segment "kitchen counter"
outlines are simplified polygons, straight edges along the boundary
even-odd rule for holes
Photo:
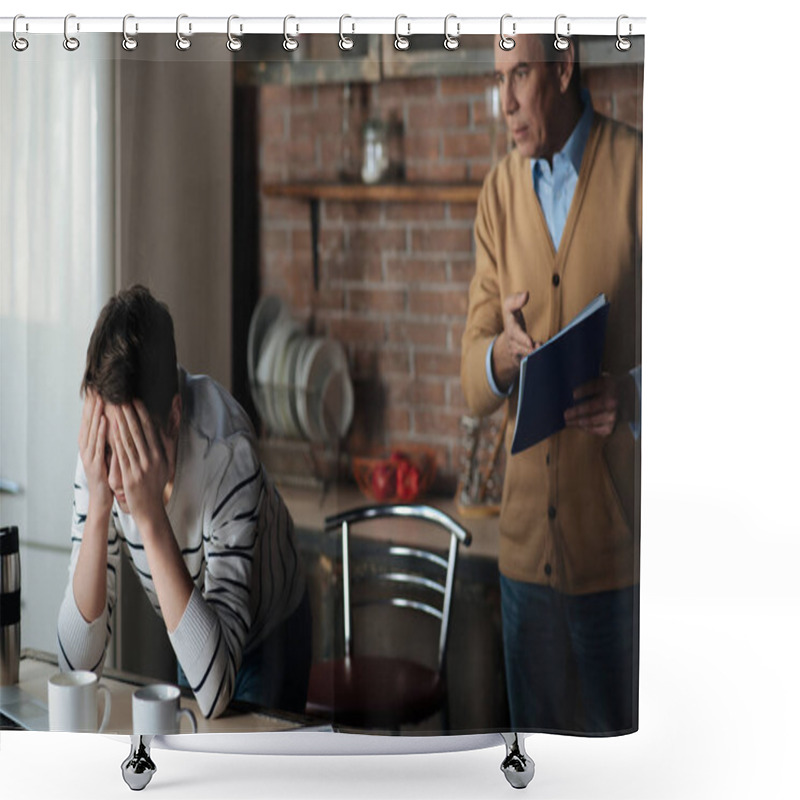
[[[334,484],[325,493],[321,489],[303,488],[282,484],[278,480],[278,487],[292,515],[297,529],[309,533],[321,533],[324,529],[324,521],[326,517],[348,509],[369,504],[369,500],[354,485]],[[459,514],[455,501],[447,497],[426,497],[421,502],[434,506],[448,514],[472,534],[472,544],[460,551],[465,557],[481,557],[496,561],[498,553],[498,516],[466,517]],[[382,520],[358,525],[358,536],[383,540],[395,538],[394,531],[406,542],[414,542],[415,531],[407,535],[408,523],[401,520]]]

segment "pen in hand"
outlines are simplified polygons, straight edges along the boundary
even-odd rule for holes
[[[521,310],[519,309],[512,312],[515,320],[518,325],[523,333],[527,335],[527,329],[524,317]],[[532,348],[530,352],[532,352],[538,347],[537,343],[531,340],[531,344]],[[526,356],[520,356],[520,365],[524,357]]]
[[[527,304],[530,293],[526,290],[508,295],[503,301],[503,330],[501,336],[502,345],[499,351],[500,361],[496,357],[498,350],[493,353],[493,367],[496,377],[500,378],[499,386],[509,386],[517,379],[522,361],[535,347],[527,331],[527,327],[522,308]]]

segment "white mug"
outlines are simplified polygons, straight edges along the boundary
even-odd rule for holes
[[[68,671],[55,674],[48,680],[48,698],[49,726],[51,731],[92,732],[102,732],[108,724],[111,708],[111,694],[107,687],[100,684],[97,675],[89,671]],[[97,697],[99,692],[104,698],[103,716],[99,726],[97,721],[98,713]]]
[[[178,687],[170,684],[151,684],[135,691],[132,696],[133,733],[139,735],[159,735],[178,734],[180,730],[180,716],[186,716],[189,720],[193,733],[197,732],[196,718],[191,710],[180,708],[180,691]]]

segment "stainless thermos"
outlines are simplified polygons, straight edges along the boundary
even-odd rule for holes
[[[20,576],[19,539],[17,527],[0,528],[0,686],[17,684],[19,679],[20,645]]]

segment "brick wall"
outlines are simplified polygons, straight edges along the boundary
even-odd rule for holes
[[[296,319],[305,321],[316,334],[329,334],[346,344],[356,395],[356,416],[347,445],[355,453],[375,444],[422,441],[438,449],[439,473],[448,489],[454,485],[459,462],[459,419],[467,412],[459,383],[460,343],[467,307],[467,290],[473,267],[473,204],[437,203],[348,203],[327,201],[320,204],[320,290],[313,291],[309,207],[305,201],[261,196],[261,292],[278,294],[289,304]],[[362,120],[374,115],[401,124],[406,180],[416,182],[480,182],[491,166],[491,136],[485,108],[486,77],[405,79],[351,86],[349,101],[350,150],[358,156],[358,141]],[[342,135],[345,93],[342,86],[292,87],[264,85],[260,94],[260,182],[337,181],[349,145]],[[598,110],[641,128],[640,71],[634,67],[607,67],[582,73]],[[503,133],[499,134],[498,149],[506,147]]]

